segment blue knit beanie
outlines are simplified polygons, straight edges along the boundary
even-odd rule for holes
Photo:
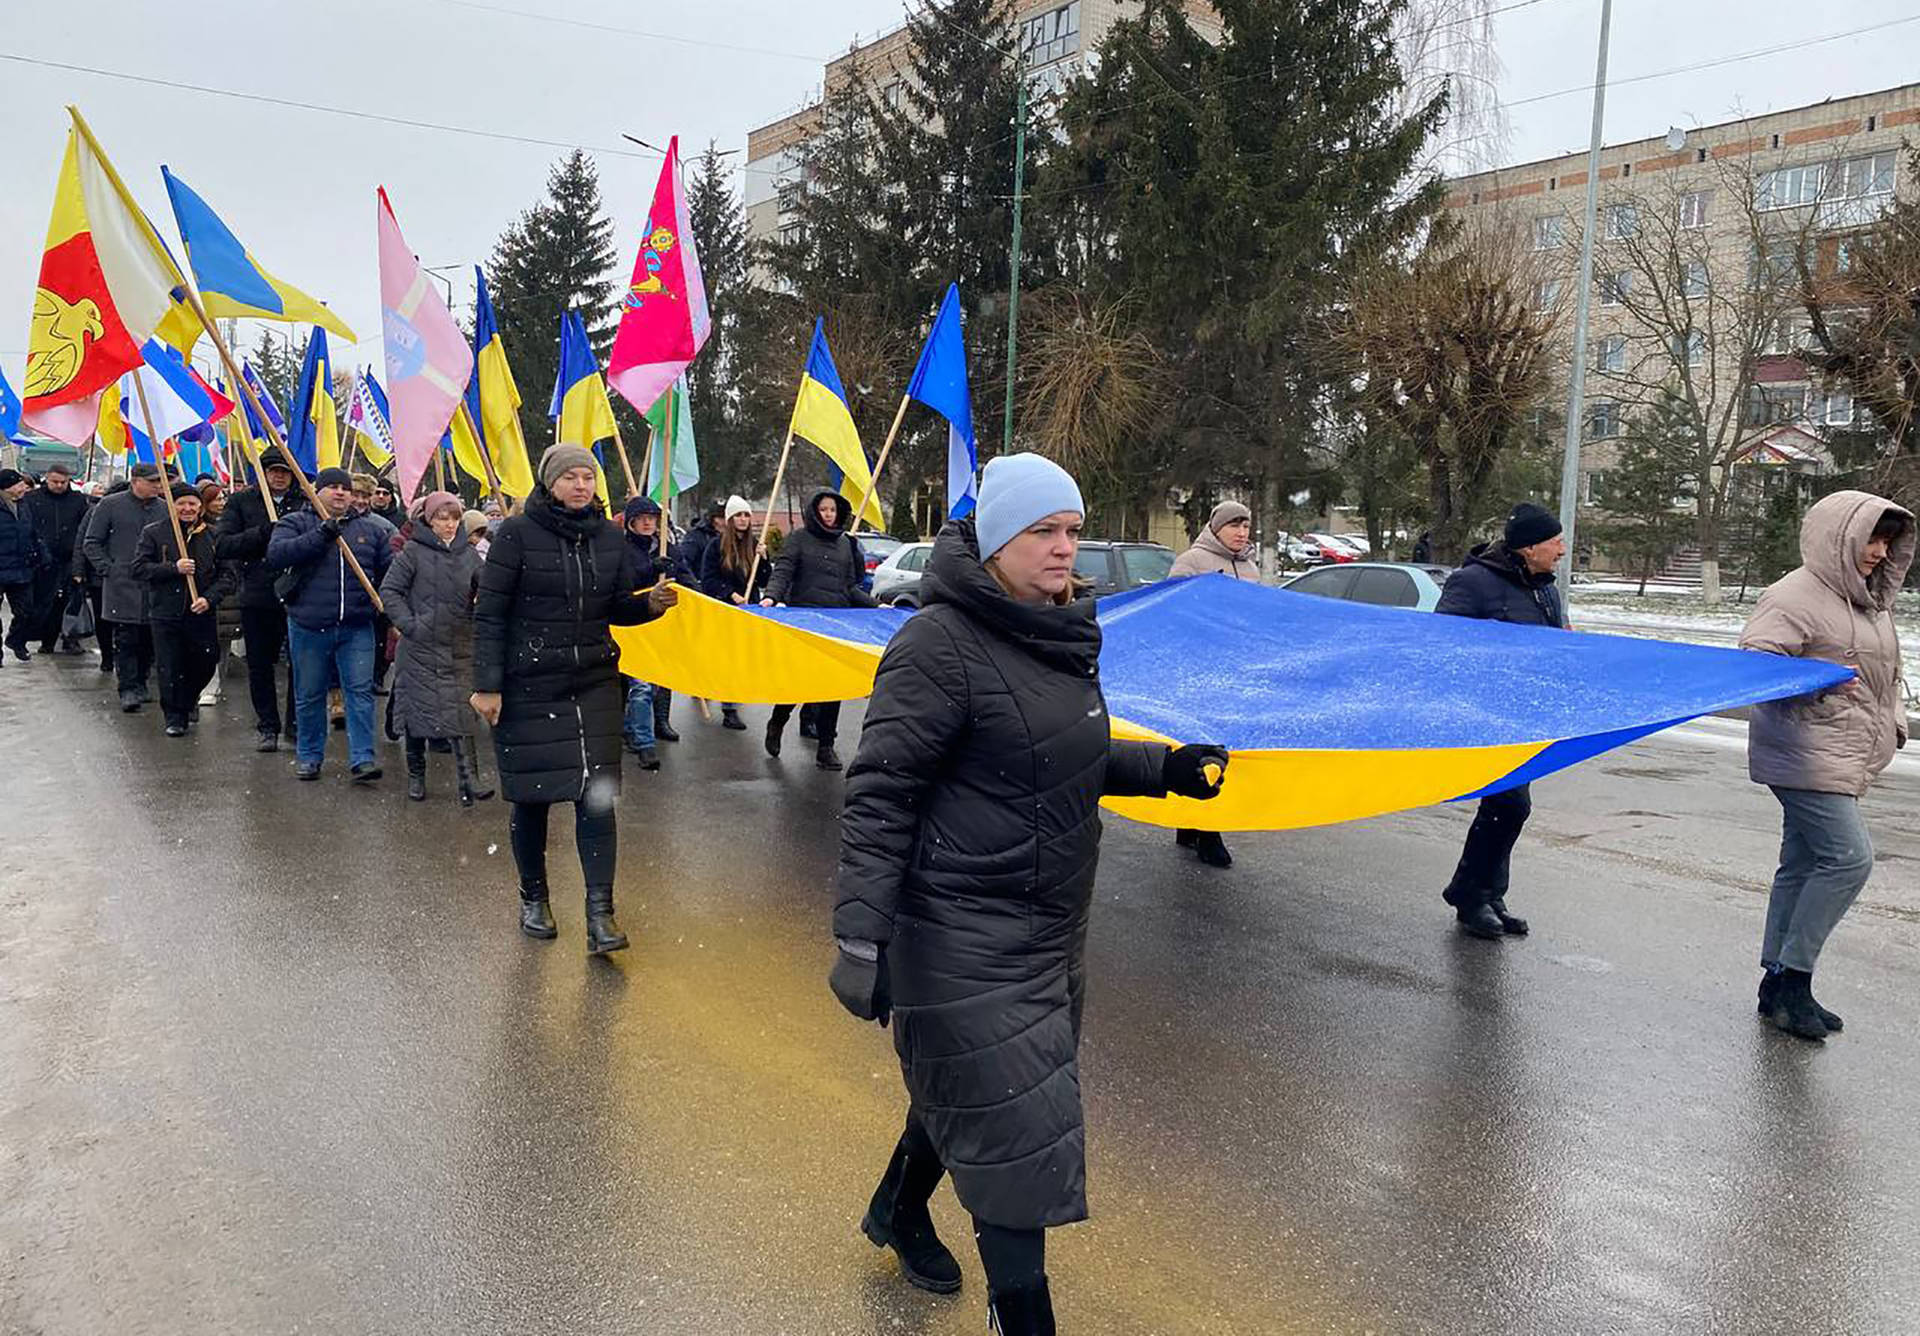
[[[983,473],[975,513],[980,559],[990,559],[1025,528],[1050,515],[1065,511],[1084,515],[1085,507],[1077,484],[1062,467],[1038,454],[1024,453],[996,457],[988,462]]]

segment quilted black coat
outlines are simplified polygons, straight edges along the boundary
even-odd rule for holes
[[[537,488],[522,511],[504,521],[496,531],[481,571],[475,611],[474,690],[503,694],[502,713],[494,735],[504,798],[513,802],[579,801],[593,782],[610,800],[619,790],[624,698],[610,626],[640,624],[652,616],[636,573],[633,554],[618,525],[607,521],[596,503],[585,511],[564,510],[544,488]]]
[[[766,594],[776,602],[799,607],[875,607],[872,597],[860,587],[865,575],[864,561],[856,541],[848,532],[852,508],[845,498],[827,488],[816,492],[805,508],[803,525],[786,537],[766,587]],[[816,511],[821,500],[831,498],[837,505],[835,525],[823,525]]]
[[[1101,638],[1091,599],[1040,607],[1014,602],[981,564],[971,521],[961,521],[939,535],[922,588],[926,605],[893,640],[882,659],[854,763],[847,775],[834,935],[884,943],[893,1004],[894,1037],[908,1092],[969,1212],[1008,1229],[1052,1226],[1085,1218],[1084,1141],[1077,1064],[1086,933],[1101,832],[1102,795],[1164,796],[1163,745],[1112,740],[1097,669]]]

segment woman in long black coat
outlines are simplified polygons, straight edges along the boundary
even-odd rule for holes
[[[467,699],[473,675],[473,610],[481,559],[462,526],[464,507],[458,495],[443,491],[428,495],[405,540],[395,537],[398,547],[379,591],[388,617],[401,636],[391,700],[391,725],[404,736],[409,800],[424,801],[429,740],[446,740],[455,760],[459,799],[464,807],[493,796],[478,784],[472,744],[472,711]]]
[[[510,833],[520,881],[522,930],[533,937],[552,938],[557,932],[549,905],[545,862],[549,808],[558,801],[575,804],[576,840],[585,879],[588,950],[599,955],[628,945],[613,916],[613,885],[617,848],[614,810],[620,788],[623,698],[610,625],[634,625],[654,618],[677,601],[672,584],[641,588],[631,550],[618,525],[608,522],[595,496],[595,459],[581,446],[557,443],[541,458],[539,484],[522,510],[499,525],[482,568],[475,611],[474,709],[493,725],[502,790],[512,807]]]
[[[1214,747],[1113,741],[1097,671],[1101,636],[1091,599],[1073,599],[1071,581],[1083,507],[1072,479],[1040,456],[1014,454],[988,464],[976,520],[950,524],[938,537],[923,587],[924,605],[884,654],[847,788],[833,930],[841,948],[830,980],[843,1005],[862,1019],[891,1020],[909,1099],[905,1129],[862,1224],[872,1242],[895,1249],[910,1282],[941,1293],[959,1288],[959,1266],[935,1235],[926,1202],[945,1173],[973,1219],[998,1329],[1006,1334],[1054,1331],[1044,1267],[1044,1228],[1085,1219],[1084,1144],[1077,1064],[1086,933],[1101,830],[1098,804],[1104,795],[1212,797],[1227,754]]]

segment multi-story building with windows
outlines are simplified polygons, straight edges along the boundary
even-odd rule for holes
[[[1037,96],[1061,88],[1087,69],[1087,59],[1119,21],[1141,14],[1141,0],[1007,0],[1003,8]],[[745,207],[749,235],[758,242],[791,237],[799,191],[804,190],[799,151],[820,126],[820,97],[816,95],[797,111],[749,132],[745,181]],[[909,70],[909,32],[903,25],[854,47],[825,66],[823,88],[831,92],[857,72],[884,98],[898,106],[904,99]],[[1218,31],[1219,20],[1205,0],[1188,0],[1189,19],[1201,32]]]
[[[1823,385],[1798,354],[1811,345],[1799,296],[1802,262],[1816,278],[1846,273],[1849,234],[1874,221],[1895,198],[1920,195],[1908,150],[1920,139],[1920,83],[1608,146],[1602,150],[1584,418],[1582,498],[1603,508],[1614,443],[1631,422],[1670,394],[1691,400],[1717,436],[1725,467],[1762,462],[1810,472],[1827,466],[1826,444],[1833,433],[1865,425],[1844,388]],[[1588,161],[1585,151],[1451,180],[1447,206],[1465,220],[1502,229],[1528,266],[1535,306],[1560,312],[1571,330]]]

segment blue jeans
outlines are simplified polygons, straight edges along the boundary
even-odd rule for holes
[[[653,689],[650,683],[627,678],[627,690],[624,720],[625,741],[629,748],[636,749],[655,746],[653,703]]]
[[[1856,798],[1851,795],[1772,787],[1783,808],[1783,837],[1779,867],[1771,889],[1762,954],[1762,964],[1812,972],[1827,938],[1855,900],[1871,874],[1875,853]]]
[[[288,621],[289,656],[294,676],[298,733],[296,757],[300,764],[317,766],[323,761],[329,730],[327,691],[336,672],[344,698],[350,766],[375,761],[373,691],[374,637],[372,624],[346,625],[316,631]]]

